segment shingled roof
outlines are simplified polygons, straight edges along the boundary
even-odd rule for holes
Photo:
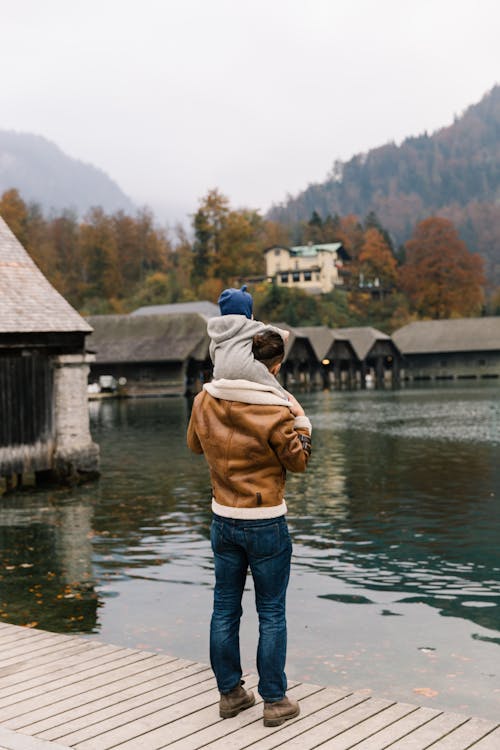
[[[133,311],[130,315],[152,315],[160,314],[167,315],[183,313],[198,313],[208,319],[220,315],[219,306],[209,301],[203,301],[195,301],[157,305],[145,306],[139,308]]]
[[[338,333],[347,337],[350,341],[359,359],[363,361],[367,356],[377,341],[387,341],[391,342],[391,337],[375,328],[367,326],[368,327],[345,327],[337,329]]]
[[[411,354],[480,351],[500,351],[500,317],[485,317],[481,318],[451,319],[413,322],[397,330],[393,335],[393,340],[403,354]]]
[[[110,315],[92,316],[88,319],[94,330],[87,343],[88,348],[96,353],[96,363],[147,362],[183,362],[191,357],[200,361],[205,360],[208,356],[208,336],[206,330],[206,321],[203,316],[194,313],[164,315]]]
[[[2,218],[0,216],[0,333],[27,333],[80,332],[87,333],[92,330],[89,325],[53,287],[38,268]]]
[[[356,356],[349,337],[335,329],[332,329],[326,326],[306,326],[295,329],[308,337],[318,360],[322,361],[327,355],[336,341],[340,341],[344,342],[354,357]]]

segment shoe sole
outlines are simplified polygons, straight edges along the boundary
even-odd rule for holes
[[[275,719],[264,719],[264,727],[276,727],[282,725],[286,721],[297,717],[300,713],[300,706],[293,714],[289,714]]]
[[[238,715],[241,711],[245,710],[251,707],[255,704],[255,696],[251,701],[237,708],[233,709],[221,710],[219,711],[220,717],[224,719],[229,718],[233,718]]]

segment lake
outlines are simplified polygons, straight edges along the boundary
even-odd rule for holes
[[[289,475],[287,489],[288,519],[294,546],[288,601],[289,640],[287,677],[354,689],[370,688],[375,695],[498,720],[500,699],[500,390],[498,385],[469,383],[382,391],[296,393],[313,423],[313,453],[307,474]],[[212,563],[209,543],[210,488],[204,459],[189,453],[184,443],[190,403],[182,398],[90,402],[92,433],[101,447],[101,480],[78,488],[43,491],[27,490],[0,500],[0,616],[4,621],[87,636],[126,646],[166,652],[207,663],[212,587]],[[244,668],[255,672],[256,624],[251,577],[243,601],[242,650]]]

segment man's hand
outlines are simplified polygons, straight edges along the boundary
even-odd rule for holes
[[[304,410],[300,404],[294,396],[290,392],[286,391],[289,402],[290,402],[289,407],[292,414],[296,417],[301,416],[305,416]]]

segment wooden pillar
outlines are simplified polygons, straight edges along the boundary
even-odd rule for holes
[[[400,385],[400,360],[398,356],[394,356],[392,363],[392,387],[396,387]]]
[[[375,384],[378,389],[384,386],[384,358],[381,354],[376,357],[375,370]]]
[[[352,389],[355,385],[355,364],[352,359],[349,359],[348,364],[348,377],[347,375],[348,385],[349,389]]]
[[[360,370],[360,385],[362,389],[366,388],[366,383],[367,365],[365,360],[364,359],[361,363]]]
[[[340,359],[335,359],[334,364],[334,376],[335,388],[339,390],[340,390],[342,386],[341,375],[341,363]]]

